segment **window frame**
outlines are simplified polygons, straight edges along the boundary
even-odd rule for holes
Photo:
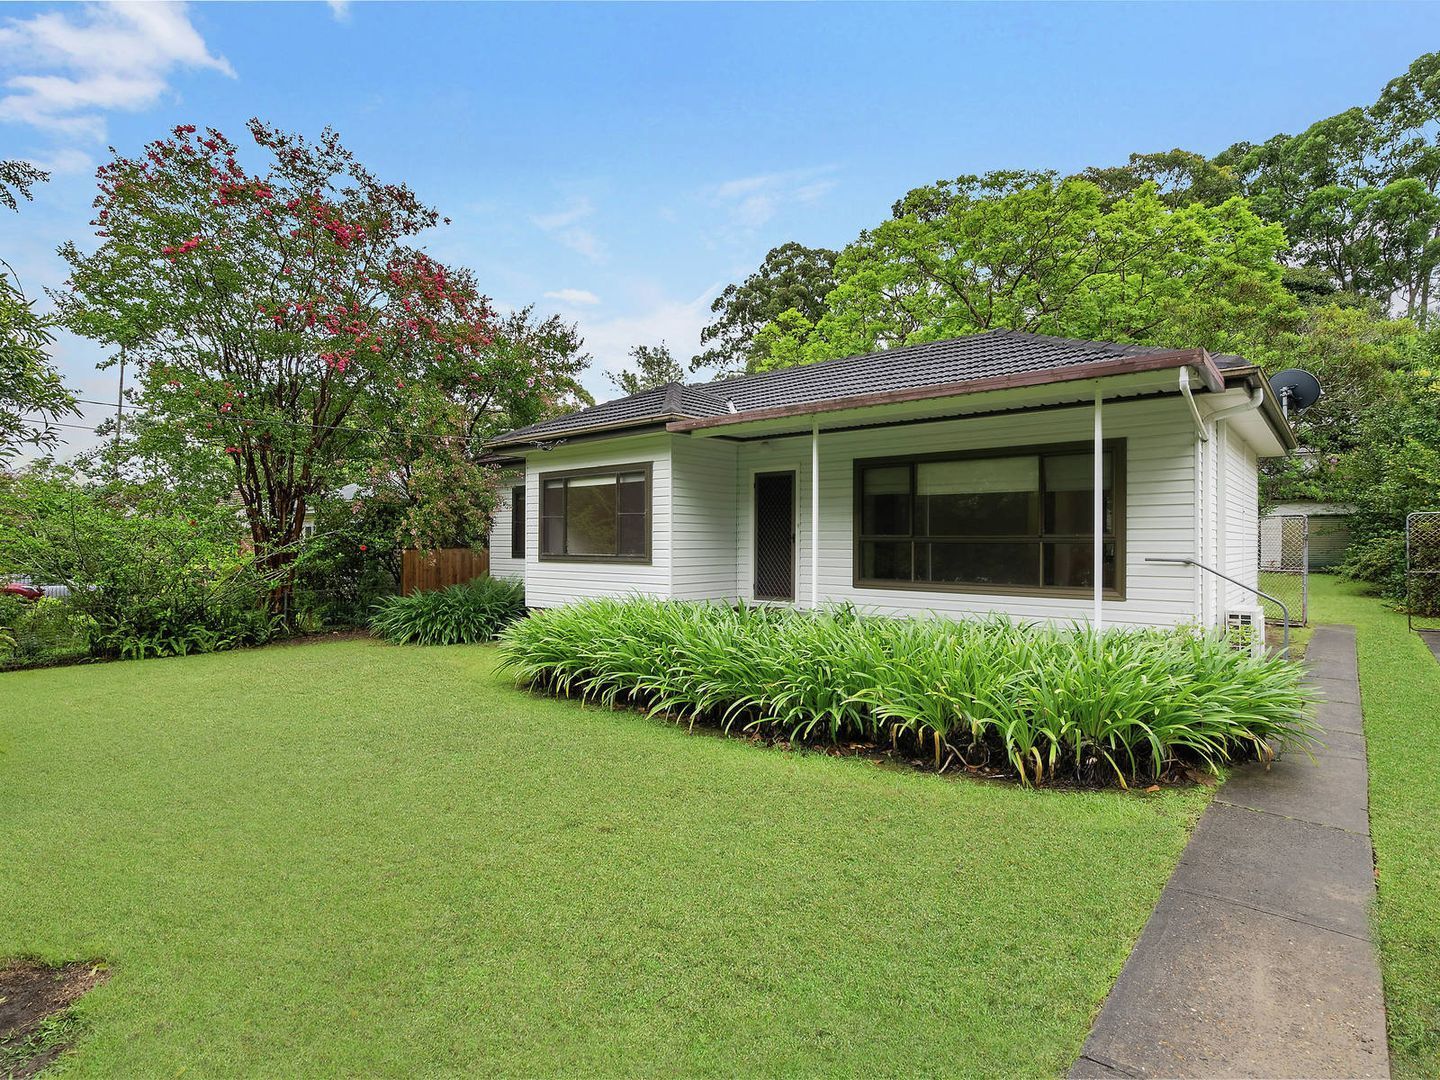
[[[579,563],[616,563],[632,565],[650,565],[653,557],[653,461],[638,462],[541,472],[538,477],[539,502],[537,520],[537,557],[539,561]],[[643,473],[644,481],[643,554],[548,554],[545,550],[545,494],[547,484],[552,481],[607,475],[615,477],[618,490],[620,474]],[[561,515],[561,522],[568,521],[568,491],[567,487],[565,513]]]
[[[1048,534],[1044,531],[1044,470],[1041,464],[1040,513],[1039,530],[1032,536],[940,537],[920,536],[915,532],[917,523],[915,466],[924,462],[988,459],[1033,455],[1040,457],[1092,452],[1093,441],[1025,445],[871,458],[855,458],[852,462],[852,585],[855,589],[1051,597],[1070,599],[1095,596],[1092,586],[978,584],[868,578],[862,576],[862,544],[867,541],[910,541],[913,574],[915,544],[934,541],[1035,542],[1043,581],[1046,543],[1062,543],[1079,539],[1093,541],[1094,532],[1083,534],[1062,533]],[[868,535],[863,533],[863,478],[866,468],[907,466],[911,468],[910,495],[910,532],[896,536]],[[1115,546],[1115,584],[1102,590],[1103,599],[1121,601],[1126,599],[1127,500],[1126,495],[1126,438],[1103,439],[1102,452],[1112,454],[1113,541]]]
[[[510,556],[512,560],[524,560],[526,556],[526,517],[528,497],[526,483],[522,481],[511,487],[510,520]]]

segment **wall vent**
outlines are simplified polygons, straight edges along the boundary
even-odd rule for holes
[[[1226,634],[1233,648],[1239,651],[1259,652],[1264,646],[1263,619],[1259,612],[1246,610],[1226,612]]]

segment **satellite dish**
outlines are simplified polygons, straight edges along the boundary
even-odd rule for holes
[[[1286,369],[1273,376],[1270,380],[1270,386],[1280,399],[1283,411],[1287,419],[1292,409],[1298,413],[1311,406],[1320,398],[1322,391],[1321,385],[1313,375],[1301,369]]]

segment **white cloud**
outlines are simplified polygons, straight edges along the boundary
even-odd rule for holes
[[[553,212],[531,216],[530,221],[538,228],[554,237],[558,242],[593,262],[603,262],[606,257],[605,248],[593,232],[579,224],[593,215],[595,207],[587,197],[580,196],[569,199],[565,205]]]
[[[571,198],[562,208],[547,214],[532,215],[531,222],[542,230],[549,232],[573,225],[593,214],[594,208],[590,200],[584,196]]]
[[[86,5],[77,9],[42,12],[25,19],[9,19],[0,29],[0,67],[16,72],[5,81],[7,92],[0,100],[0,121],[28,124],[54,134],[101,140],[105,133],[104,111],[115,109],[138,111],[156,104],[169,88],[168,76],[176,69],[209,69],[234,77],[234,70],[225,58],[212,55],[190,20],[184,4],[127,2]]]
[[[835,188],[838,182],[827,176],[833,167],[782,171],[732,179],[713,185],[704,194],[707,201],[728,211],[733,227],[746,231],[757,229],[769,222],[786,204],[802,204],[816,201]]]
[[[629,365],[629,350],[636,345],[657,345],[663,341],[669,346],[674,356],[688,371],[689,360],[699,350],[701,329],[711,321],[710,302],[724,284],[717,282],[700,295],[690,300],[658,298],[647,308],[635,314],[595,320],[582,317],[578,326],[585,340],[585,348],[596,360],[583,378],[587,388],[601,400],[617,396],[615,386],[605,377],[605,373],[622,370]]]
[[[565,304],[574,305],[595,305],[600,303],[600,298],[594,293],[587,290],[571,288],[566,288],[558,290],[545,292],[543,297],[558,301]]]
[[[70,175],[86,173],[93,169],[95,163],[88,153],[74,148],[59,148],[47,154],[29,156],[27,162],[53,175]]]
[[[606,254],[604,247],[594,233],[587,229],[576,228],[558,232],[555,237],[564,245],[592,262],[600,263],[604,261]]]
[[[350,0],[325,0],[331,11],[332,15],[337,22],[345,23],[350,21],[351,13],[350,6]]]

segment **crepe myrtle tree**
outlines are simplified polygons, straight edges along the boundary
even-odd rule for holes
[[[227,458],[257,558],[283,582],[301,536],[307,503],[363,468],[414,386],[426,384],[457,400],[501,396],[497,380],[523,383],[527,393],[548,394],[551,374],[492,362],[492,311],[469,272],[448,268],[411,244],[411,239],[441,220],[405,186],[381,182],[360,164],[329,128],[315,143],[253,119],[247,127],[266,168],[253,172],[240,161],[241,149],[219,132],[183,124],[133,158],[118,155],[99,169],[94,224],[99,246],[90,254],[69,243],[60,250],[71,268],[67,288],[54,296],[66,325],[116,349],[135,373],[134,400],[145,412]]]
[[[418,385],[407,389],[395,418],[396,425],[371,460],[364,493],[353,500],[350,508],[357,519],[387,521],[392,547],[426,549],[484,545],[500,484],[498,471],[477,464],[481,443],[468,432],[473,420],[464,406],[437,389]]]

